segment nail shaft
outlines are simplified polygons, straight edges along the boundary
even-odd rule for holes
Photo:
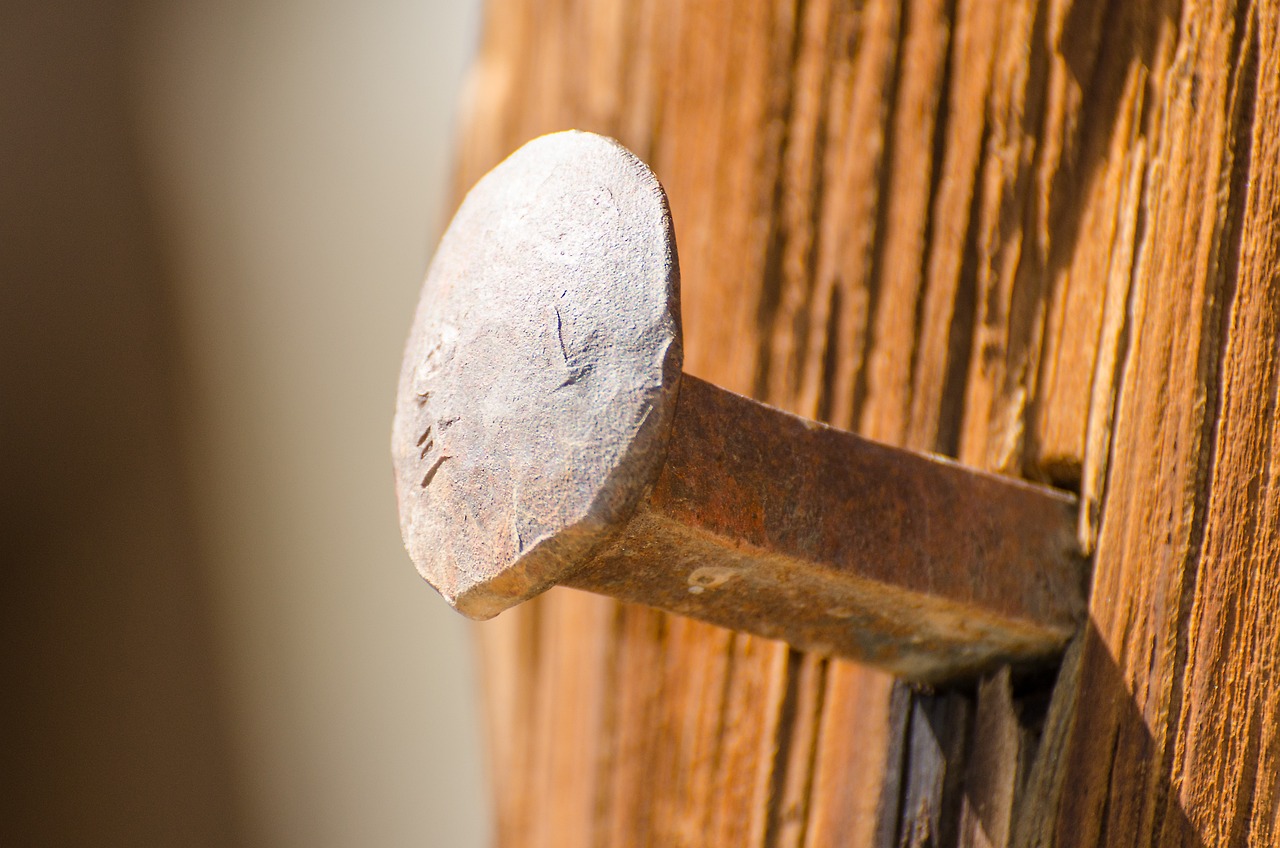
[[[780,411],[686,375],[682,379],[666,461],[653,488],[618,537],[590,563],[562,580],[563,584],[658,607],[735,629],[781,639],[807,650],[856,657],[917,681],[941,681],[1001,662],[1033,662],[1061,651],[1083,613],[1083,570],[1073,539],[1074,498],[1056,491],[970,470],[954,463],[881,445]]]

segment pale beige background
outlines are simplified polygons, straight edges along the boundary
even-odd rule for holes
[[[454,103],[477,25],[472,4],[426,0],[235,0],[205,1],[150,4],[140,21],[138,63],[143,142],[176,285],[180,332],[192,351],[191,429],[199,531],[210,547],[215,630],[232,728],[232,761],[255,842],[273,846],[480,845],[476,706],[465,627],[418,578],[400,547],[387,459],[390,412],[401,347],[442,207]]]
[[[444,204],[454,106],[479,25],[476,4],[430,0],[148,0],[109,2],[0,1],[0,520],[0,561],[7,579],[0,616],[4,687],[0,845],[480,846],[489,838],[467,626],[420,581],[399,545],[387,445],[399,353]]]

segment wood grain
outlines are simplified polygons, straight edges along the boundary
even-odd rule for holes
[[[1280,48],[1277,3],[919,0],[736,2],[490,0],[480,56],[464,104],[457,184],[465,186],[533,135],[574,126],[614,135],[653,166],[669,193],[683,273],[687,371],[728,388],[895,443],[958,455],[968,463],[1079,488],[1081,541],[1095,553],[1090,622],[1054,681],[991,678],[973,691],[915,692],[862,667],[795,654],[779,644],[559,590],[480,628],[501,846],[530,845],[1268,845],[1275,839],[1280,802],[1276,612],[1280,547],[1277,397],[1280,392]]]

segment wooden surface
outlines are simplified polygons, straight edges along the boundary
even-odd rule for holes
[[[1235,845],[1271,843],[1280,806],[1280,632],[1272,622],[1280,592],[1280,425],[1277,418],[1280,304],[1280,15],[1274,2],[838,2],[490,0],[481,54],[464,105],[458,184],[465,187],[530,136],[574,126],[616,136],[650,164],[668,189],[681,257],[687,372],[872,437],[1079,490],[1081,541],[1096,554],[1090,622],[1054,682],[991,677],[973,691],[915,692],[855,665],[806,657],[775,643],[561,589],[479,627],[500,845],[508,846]]]

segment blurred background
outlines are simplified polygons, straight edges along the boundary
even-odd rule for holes
[[[477,3],[451,0],[0,0],[0,562],[6,581],[0,596],[0,846],[479,846],[489,839],[468,628],[417,576],[399,544],[388,454],[389,426],[400,352],[419,284],[444,215],[455,107],[480,23]]]

